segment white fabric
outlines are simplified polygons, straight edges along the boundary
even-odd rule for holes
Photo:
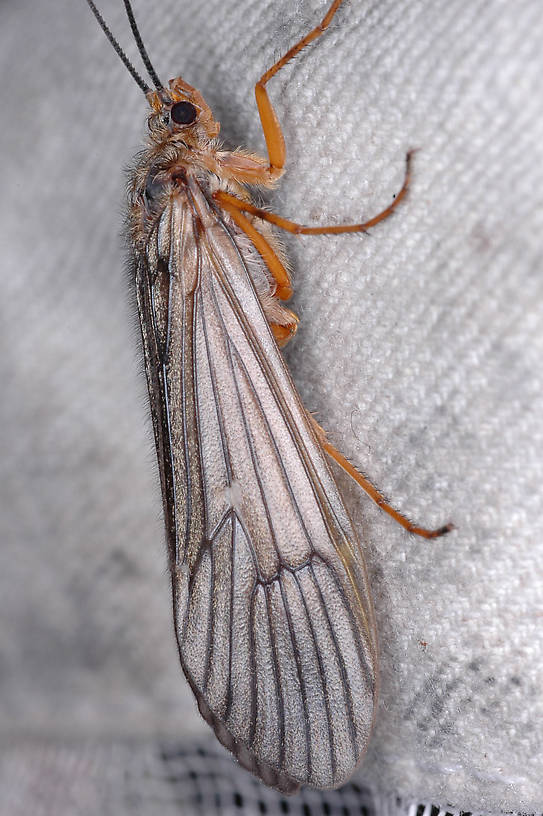
[[[364,236],[286,238],[297,290],[292,303],[302,324],[286,355],[303,398],[340,448],[405,512],[427,526],[453,520],[459,529],[446,539],[430,543],[408,536],[341,475],[346,501],[365,542],[379,625],[382,671],[379,715],[368,756],[357,777],[376,792],[481,812],[543,811],[543,511],[542,267],[543,97],[541,92],[543,24],[540,0],[348,0],[322,42],[304,53],[269,86],[288,142],[288,174],[268,200],[275,211],[308,223],[341,223],[369,217],[388,204],[401,184],[406,150],[416,146],[412,190],[393,218]],[[95,813],[104,778],[83,772],[76,759],[88,739],[103,747],[102,766],[121,783],[130,752],[113,747],[170,738],[186,744],[207,732],[179,668],[173,632],[159,493],[136,332],[122,269],[123,168],[141,143],[146,102],[101,33],[83,1],[19,2],[0,5],[2,100],[2,277],[0,585],[2,784],[16,813]],[[327,3],[314,0],[159,0],[140,3],[135,7],[152,59],[164,80],[179,73],[201,90],[219,118],[226,143],[265,150],[251,89],[260,72],[321,17]],[[122,44],[135,54],[120,2],[105,0],[100,7]],[[47,752],[63,751],[53,807],[40,786],[48,776]],[[77,809],[61,794],[75,774],[87,781]]]

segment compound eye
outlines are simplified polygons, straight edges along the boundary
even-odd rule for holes
[[[188,125],[193,123],[197,117],[197,110],[192,103],[185,101],[177,102],[171,107],[170,114],[171,121],[179,125]]]

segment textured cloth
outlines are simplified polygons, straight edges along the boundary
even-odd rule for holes
[[[543,380],[542,237],[543,229],[543,18],[540,0],[348,0],[324,37],[269,84],[288,144],[288,173],[266,202],[278,213],[311,224],[365,220],[388,204],[401,185],[406,150],[416,148],[411,192],[393,217],[364,236],[284,237],[296,276],[293,306],[301,318],[300,331],[285,353],[302,397],[337,445],[383,489],[397,507],[428,527],[454,520],[457,532],[430,543],[409,536],[383,514],[341,472],[337,477],[366,550],[378,621],[382,668],[379,712],[373,739],[356,781],[374,796],[370,813],[416,801],[486,813],[543,811]],[[60,0],[53,4],[20,0],[0,5],[0,54],[2,81],[1,312],[0,658],[0,814],[157,813],[190,812],[204,805],[174,789],[167,758],[202,743],[210,749],[199,765],[228,779],[233,763],[209,737],[179,668],[173,628],[158,483],[135,325],[122,270],[123,170],[143,138],[146,103],[82,1]],[[313,0],[159,0],[139,3],[135,7],[152,60],[164,80],[179,73],[200,89],[218,117],[226,143],[265,151],[251,88],[263,69],[321,18],[327,3]],[[135,52],[120,1],[104,0],[101,10],[131,57]],[[318,804],[320,794],[310,792],[291,799],[292,813],[308,800]]]

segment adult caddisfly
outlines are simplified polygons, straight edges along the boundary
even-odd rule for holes
[[[93,3],[87,0],[103,30],[149,101],[149,141],[131,173],[129,189],[129,230],[146,370],[160,474],[173,589],[174,620],[181,662],[202,714],[240,763],[270,785],[289,793],[304,784],[322,788],[339,786],[349,778],[365,751],[373,723],[377,690],[377,642],[367,574],[358,540],[326,460],[326,454],[342,466],[381,507],[410,531],[429,538],[448,532],[450,525],[431,532],[414,525],[386,503],[372,485],[334,448],[301,403],[278,347],[296,331],[297,317],[280,303],[292,294],[289,275],[271,225],[297,233],[321,234],[363,231],[383,220],[404,197],[409,179],[409,154],[404,185],[389,208],[364,224],[329,227],[304,227],[252,205],[247,186],[270,187],[283,173],[286,153],[281,127],[266,90],[267,82],[304,47],[323,34],[343,0],[334,0],[322,22],[268,70],[256,84],[255,93],[269,160],[241,150],[225,151],[218,141],[219,126],[200,93],[178,77],[162,85],[141,41],[129,0],[123,0],[135,39],[155,90],[151,90],[131,65]]]

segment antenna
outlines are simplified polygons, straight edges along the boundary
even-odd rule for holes
[[[92,0],[86,0],[97,21],[117,54],[120,58],[144,94],[150,93],[150,88],[134,67],[122,49],[110,30],[101,14]],[[161,90],[163,86],[151,62],[144,45],[136,22],[130,0],[124,0],[124,4],[131,29],[141,57],[152,81],[157,90]]]
[[[139,52],[150,77],[154,84],[157,90],[161,90],[163,86],[153,66],[143,43],[135,18],[133,10],[131,5],[130,0],[124,0],[124,4],[133,35],[137,45]]]

